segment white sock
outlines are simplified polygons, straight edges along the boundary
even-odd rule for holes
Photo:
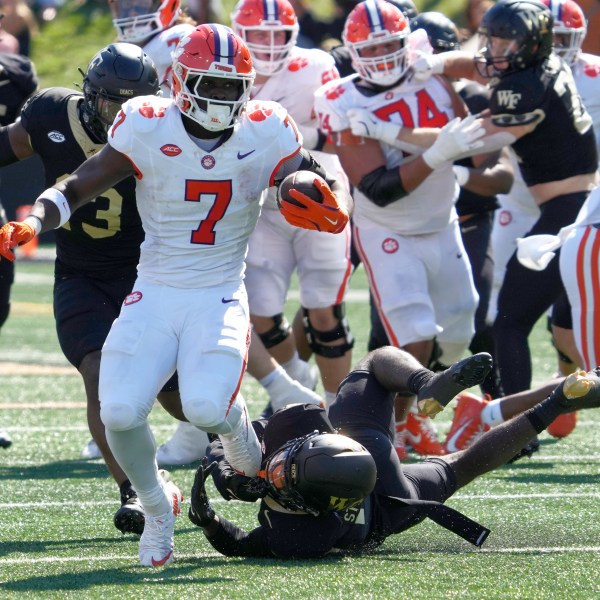
[[[260,468],[262,457],[261,447],[255,432],[250,422],[244,401],[238,393],[237,401],[243,402],[243,408],[238,423],[234,425],[233,430],[228,434],[219,434],[223,447],[225,458],[232,468],[236,471],[250,477],[254,477]]]
[[[326,408],[328,409],[336,398],[336,393],[334,392],[325,391],[325,396]]]
[[[280,364],[283,368],[292,379],[297,379],[304,373],[306,369],[305,365],[305,361],[301,360],[296,350],[293,357],[287,362]]]
[[[501,408],[501,399],[496,399],[488,402],[481,412],[481,419],[484,424],[493,427],[502,423],[506,421],[505,420],[502,415]]]
[[[268,388],[273,382],[280,378],[282,374],[287,375],[284,369],[279,365],[276,368],[264,377],[259,380],[259,382],[264,388]]]
[[[155,457],[156,449],[155,439],[147,422],[143,425],[126,431],[113,431],[106,428],[106,436],[113,455],[127,476],[137,493],[147,515],[159,516],[171,510],[170,502],[162,486]]]

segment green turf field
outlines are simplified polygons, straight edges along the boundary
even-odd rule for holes
[[[299,598],[393,598],[399,600],[425,598],[528,598],[591,599],[600,597],[600,524],[597,519],[600,505],[600,411],[582,413],[576,431],[561,443],[543,433],[541,453],[480,479],[448,502],[493,530],[481,551],[428,521],[402,535],[391,538],[374,554],[360,558],[335,558],[305,562],[228,559],[216,554],[187,518],[187,502],[176,526],[176,563],[156,571],[138,566],[136,536],[122,536],[112,525],[112,515],[118,507],[118,492],[101,461],[82,461],[78,455],[89,438],[85,416],[85,398],[79,377],[65,361],[56,341],[51,303],[52,263],[19,261],[11,314],[0,336],[0,429],[8,429],[14,440],[13,447],[0,452],[0,598],[238,598],[242,599]],[[355,276],[348,306],[349,321],[357,339],[355,359],[365,352],[368,321],[365,277],[360,270]],[[551,375],[555,361],[544,328],[540,323],[533,338],[536,383]],[[219,500],[211,483],[208,491],[215,499],[215,508],[235,523],[250,529],[254,524],[254,506]],[[164,442],[175,428],[171,418],[158,406],[150,416],[158,443]],[[266,400],[259,387],[249,377],[242,388],[254,416],[259,413]],[[172,475],[187,497],[192,482],[194,466],[171,469]],[[452,410],[438,418],[441,433],[448,429]],[[293,293],[288,316],[292,315],[297,304]]]

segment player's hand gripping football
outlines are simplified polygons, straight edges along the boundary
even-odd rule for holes
[[[310,197],[294,187],[289,187],[286,196],[277,197],[280,211],[288,223],[301,228],[337,234],[343,231],[349,220],[348,212],[338,201],[336,196],[327,183],[320,177],[314,174],[313,184],[320,194],[322,200],[318,201]]]
[[[5,258],[11,261],[15,261],[15,256],[11,249],[28,242],[35,237],[35,232],[32,226],[27,223],[11,221],[7,223],[0,228],[0,255]]]
[[[205,489],[205,482],[212,472],[217,466],[217,462],[213,462],[209,465],[205,456],[202,462],[196,472],[191,494],[191,503],[188,514],[189,519],[196,525],[200,527],[206,527],[215,520],[215,512],[211,505]]]

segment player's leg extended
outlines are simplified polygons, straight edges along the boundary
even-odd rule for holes
[[[185,326],[179,331],[179,347],[177,367],[183,412],[190,422],[205,431],[219,434],[228,461],[235,470],[253,476],[260,467],[261,454],[260,447],[249,418],[244,400],[239,392],[246,365],[250,336],[249,309],[244,285],[228,283],[215,288],[196,290],[189,297]]]

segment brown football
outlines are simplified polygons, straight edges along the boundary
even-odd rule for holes
[[[289,191],[292,187],[317,202],[322,203],[323,199],[319,190],[315,187],[313,183],[315,179],[320,179],[324,181],[320,176],[310,171],[300,170],[288,175],[280,184],[277,197],[278,202],[283,199],[298,206],[304,206],[289,195]]]

